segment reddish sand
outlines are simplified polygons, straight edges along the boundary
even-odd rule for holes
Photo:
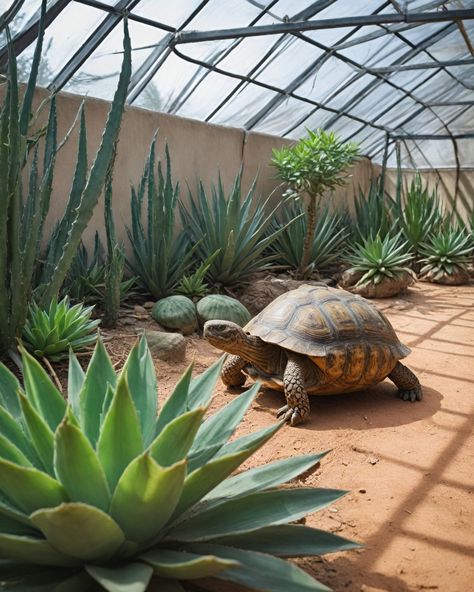
[[[434,589],[443,592],[469,592],[474,590],[474,440],[473,436],[474,404],[474,286],[444,287],[420,283],[401,298],[376,301],[392,323],[402,341],[413,349],[405,363],[417,373],[423,387],[424,399],[418,403],[403,402],[395,396],[396,387],[388,380],[364,393],[311,398],[312,414],[309,422],[298,428],[285,427],[246,464],[252,466],[292,455],[332,449],[316,471],[299,480],[304,485],[346,489],[350,492],[330,508],[308,517],[307,524],[334,532],[364,544],[364,549],[299,562],[334,591],[405,592]],[[190,337],[186,362],[175,364],[156,362],[161,392],[166,395],[188,363],[195,358],[197,373],[206,368],[221,353],[200,339]],[[276,409],[283,404],[283,394],[267,390],[260,393],[240,429],[241,434],[274,422]],[[220,384],[211,409],[230,401],[234,395]]]

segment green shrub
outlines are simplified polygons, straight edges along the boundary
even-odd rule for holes
[[[30,305],[28,317],[23,330],[23,342],[26,348],[38,357],[45,357],[52,361],[57,361],[68,358],[69,350],[79,351],[96,342],[97,336],[97,327],[101,321],[91,320],[92,306],[85,308],[81,302],[71,307],[67,296],[59,302],[53,298],[48,309],[44,310],[34,303]]]
[[[234,474],[232,473],[281,428],[281,422],[229,441],[258,392],[258,384],[203,420],[222,367],[220,361],[192,381],[190,367],[156,416],[158,382],[144,338],[133,349],[118,377],[102,344],[98,344],[85,374],[74,355],[70,359],[68,402],[64,400],[36,360],[23,351],[23,364],[26,378],[24,391],[6,367],[0,365],[0,492],[0,546],[3,589],[44,590],[128,590],[143,592],[153,585],[156,590],[190,590],[195,582],[204,590],[234,582],[248,590],[321,590],[326,588],[284,557],[316,555],[357,547],[339,536],[293,523],[340,498],[346,492],[332,489],[278,487],[315,466],[325,453],[293,456]]]
[[[458,226],[449,225],[440,230],[434,235],[428,237],[428,241],[419,245],[421,253],[425,256],[420,262],[424,264],[420,271],[420,276],[431,281],[439,281],[445,276],[452,276],[460,273],[467,275],[467,266],[472,257],[474,246],[471,241],[471,237],[466,233],[465,229]]]
[[[190,206],[188,211],[181,202],[180,209],[183,226],[191,242],[197,244],[196,253],[203,262],[218,251],[207,273],[209,280],[215,285],[231,286],[243,280],[251,273],[265,270],[270,268],[275,259],[275,255],[265,255],[265,251],[275,239],[279,231],[268,231],[273,213],[266,213],[269,198],[261,203],[255,195],[255,181],[246,196],[242,199],[241,184],[242,172],[236,175],[230,194],[226,195],[220,176],[217,186],[213,185],[211,189],[211,200],[206,194],[203,184],[199,183],[197,199],[190,193]]]
[[[368,191],[365,193],[359,187],[359,195],[354,197],[355,219],[352,225],[353,235],[354,241],[360,243],[367,239],[374,239],[378,235],[383,239],[388,233],[393,233],[395,225],[393,218],[392,212],[395,208],[395,202],[384,190],[382,177],[377,179],[371,179]]]
[[[271,162],[277,170],[277,177],[289,185],[292,195],[308,195],[306,232],[303,244],[302,256],[298,268],[298,276],[302,278],[311,273],[311,254],[316,223],[318,199],[328,190],[332,190],[345,184],[348,177],[347,168],[354,163],[359,153],[358,144],[350,142],[346,143],[339,140],[333,132],[327,132],[321,129],[314,132],[308,129],[308,136],[301,139],[292,146],[273,151],[273,158]]]
[[[56,104],[54,95],[49,100],[50,109],[47,123],[40,132],[33,131],[29,125],[37,118],[33,114],[33,99],[41,56],[45,22],[46,0],[43,0],[36,47],[27,86],[21,101],[14,52],[6,29],[9,46],[9,59],[6,86],[0,111],[0,168],[2,180],[0,184],[0,323],[0,354],[4,354],[14,349],[24,326],[39,261],[38,254],[43,237],[44,223],[48,213],[52,191],[57,144],[56,133]],[[118,85],[99,149],[90,168],[87,161],[85,116],[81,108],[79,141],[76,168],[66,209],[50,242],[34,298],[44,307],[57,295],[67,274],[80,242],[82,234],[88,223],[102,191],[107,171],[113,155],[113,147],[117,141],[131,70],[131,51],[127,25],[125,21],[123,63]],[[28,183],[21,182],[28,166],[30,170]]]
[[[407,242],[402,240],[400,232],[394,236],[386,235],[383,240],[378,234],[374,239],[366,239],[360,244],[355,245],[352,253],[347,257],[352,266],[350,270],[364,274],[356,285],[363,286],[370,283],[378,284],[385,278],[394,278],[407,275],[407,273],[416,279],[416,275],[407,264],[411,261],[413,255],[407,251],[409,248]]]
[[[171,173],[171,162],[168,148],[166,145],[166,169],[164,174],[161,162],[158,162],[156,175],[156,137],[151,145],[148,159],[139,186],[131,191],[131,208],[132,226],[126,230],[132,247],[133,257],[129,262],[129,266],[144,288],[156,299],[170,295],[194,263],[193,256],[194,248],[190,247],[189,242],[183,232],[176,236],[175,225],[175,213],[179,192],[179,184],[173,184]],[[146,226],[142,221],[146,212]],[[146,194],[146,208],[144,206]]]
[[[274,229],[284,228],[282,232],[277,236],[271,247],[277,258],[278,263],[288,266],[292,269],[297,270],[301,263],[303,253],[305,237],[307,233],[307,218],[304,214],[304,207],[300,200],[285,206],[280,215],[274,219],[273,224]],[[310,273],[315,270],[326,268],[340,258],[344,249],[347,231],[340,215],[330,212],[328,207],[317,209],[317,217],[313,236],[310,256],[306,273]]]

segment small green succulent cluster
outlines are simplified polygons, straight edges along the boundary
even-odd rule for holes
[[[57,361],[68,358],[69,349],[77,351],[95,343],[97,336],[97,328],[101,320],[91,320],[93,306],[86,307],[81,303],[71,306],[67,296],[58,302],[57,298],[53,298],[48,309],[44,310],[34,303],[30,304],[28,317],[23,330],[23,342],[26,348],[38,357],[45,357],[53,361]]]
[[[473,246],[470,237],[462,227],[450,225],[441,230],[435,235],[430,236],[428,242],[420,244],[421,253],[426,256],[420,262],[425,264],[420,271],[420,276],[431,281],[437,282],[441,280],[446,276],[453,276],[457,274],[467,275],[467,264],[472,260]]]
[[[355,245],[353,252],[348,258],[352,266],[352,270],[363,274],[357,283],[358,286],[363,286],[370,283],[379,284],[385,278],[394,278],[403,276],[409,274],[416,280],[416,276],[409,266],[407,265],[413,257],[409,250],[407,242],[402,241],[400,233],[392,237],[388,234],[382,239],[378,234],[373,238],[364,239],[363,242]]]
[[[1,586],[5,590],[36,592],[47,590],[52,592],[106,590],[110,592],[142,592],[150,590],[181,592],[196,589],[212,591],[230,581],[243,589],[273,592],[328,589],[295,565],[284,561],[282,557],[305,556],[353,548],[357,545],[335,535],[293,523],[313,511],[323,508],[346,492],[329,489],[277,487],[316,465],[325,453],[283,459],[234,474],[235,470],[282,427],[279,423],[229,441],[258,390],[257,384],[209,417],[204,419],[222,365],[219,361],[194,380],[189,367],[157,414],[157,382],[147,344],[143,338],[132,350],[118,377],[100,340],[85,373],[71,352],[67,403],[37,361],[23,349],[24,390],[6,367],[0,364],[0,538]]]

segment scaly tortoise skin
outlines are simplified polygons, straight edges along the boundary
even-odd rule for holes
[[[421,387],[416,375],[398,361],[410,354],[410,349],[401,343],[389,321],[375,306],[360,296],[323,285],[303,285],[278,297],[247,324],[243,329],[228,321],[208,321],[204,327],[204,337],[215,346],[229,353],[221,373],[222,381],[229,386],[242,386],[247,375],[271,388],[284,391],[288,403],[277,412],[293,425],[300,423],[310,414],[308,394],[324,395],[360,391],[389,377],[399,389],[399,396],[405,400],[416,401],[422,398]]]

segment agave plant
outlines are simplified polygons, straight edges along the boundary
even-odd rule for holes
[[[365,193],[359,187],[359,196],[354,198],[355,216],[355,220],[353,226],[353,234],[356,242],[362,242],[366,239],[374,239],[378,234],[383,238],[393,230],[394,225],[393,218],[391,213],[394,208],[394,202],[384,190],[383,179],[379,177],[378,179],[371,179],[368,191]]]
[[[421,175],[417,172],[409,187],[403,202],[398,198],[397,212],[396,212],[400,228],[411,249],[414,253],[415,258],[418,258],[420,254],[420,244],[426,241],[428,236],[437,231],[441,224],[443,219],[442,211],[438,196],[435,189],[430,193],[428,189],[428,184],[423,185]]]
[[[132,225],[127,231],[134,257],[128,261],[129,266],[145,289],[157,299],[170,295],[181,279],[194,263],[193,256],[195,247],[191,248],[184,232],[176,236],[175,223],[175,213],[179,192],[179,185],[173,183],[171,175],[171,160],[167,145],[165,150],[166,160],[166,169],[164,174],[161,162],[156,166],[156,137],[152,143],[143,175],[138,188],[132,188],[131,199],[131,209]],[[142,222],[143,214],[146,210],[146,228]],[[146,194],[146,208],[144,206]]]
[[[36,360],[23,350],[25,390],[5,367],[0,365],[0,549],[3,589],[38,591],[98,590],[140,592],[151,590],[182,592],[193,589],[196,582],[201,590],[224,589],[226,582],[241,585],[239,589],[276,591],[328,590],[295,565],[280,558],[352,549],[357,545],[336,535],[293,523],[310,512],[326,507],[346,492],[330,489],[278,487],[317,464],[325,453],[286,458],[235,474],[231,474],[282,427],[279,423],[229,441],[260,387],[256,385],[204,420],[204,416],[222,365],[220,361],[194,380],[189,367],[156,416],[157,383],[147,343],[143,338],[132,350],[124,367],[118,377],[100,341],[85,373],[71,353],[67,403]]]
[[[205,296],[209,291],[209,287],[205,280],[207,274],[214,260],[220,251],[215,251],[207,260],[202,262],[196,270],[191,274],[183,276],[178,286],[175,291],[178,294],[184,295],[190,298],[199,298]]]
[[[341,256],[347,234],[347,230],[343,223],[340,215],[331,212],[327,206],[317,210],[317,217],[314,231],[311,251],[308,268],[304,270],[305,275],[315,270],[327,267]],[[283,227],[283,231],[276,238],[270,247],[278,256],[278,262],[288,266],[295,270],[299,268],[301,262],[304,245],[304,239],[307,229],[307,221],[302,203],[298,200],[285,207],[281,215],[273,220],[273,227],[277,229]]]
[[[91,320],[93,306],[85,307],[82,302],[70,307],[69,298],[65,297],[59,303],[55,297],[51,302],[48,310],[44,310],[35,303],[30,305],[28,318],[23,330],[23,342],[26,348],[38,357],[45,357],[52,361],[57,361],[68,358],[69,349],[80,351],[97,340],[97,327],[101,320]]]
[[[420,276],[428,280],[436,282],[441,280],[446,276],[451,276],[460,275],[468,279],[467,265],[472,259],[472,255],[474,247],[469,236],[464,229],[458,226],[450,225],[429,237],[428,242],[420,244],[420,250],[426,257],[420,261],[425,264],[420,271]]]
[[[361,243],[356,244],[352,253],[347,259],[352,265],[351,271],[360,273],[361,277],[357,283],[358,286],[363,286],[370,283],[379,284],[385,278],[395,278],[404,276],[408,274],[416,280],[416,276],[407,264],[412,260],[413,256],[409,251],[409,247],[407,242],[401,239],[401,232],[394,236],[386,235],[383,240],[378,234],[374,239],[367,238]]]
[[[256,178],[243,200],[241,188],[242,171],[235,178],[230,192],[227,197],[219,174],[217,186],[213,185],[211,189],[211,200],[207,197],[203,184],[199,183],[197,199],[190,192],[189,199],[190,206],[189,210],[180,202],[180,209],[182,222],[191,242],[197,244],[196,252],[202,260],[206,260],[217,251],[220,251],[208,270],[208,277],[212,283],[227,286],[235,285],[251,273],[268,269],[272,266],[276,257],[274,253],[269,255],[264,253],[284,228],[269,230],[272,218],[277,208],[267,214],[269,197],[263,202],[258,201],[255,195]]]
[[[98,234],[96,231],[93,250],[91,256],[82,241],[79,246],[75,257],[72,262],[70,269],[62,286],[61,293],[69,296],[71,300],[85,302],[89,304],[95,303],[100,296],[100,288],[104,283],[105,268],[103,257],[103,248]]]

